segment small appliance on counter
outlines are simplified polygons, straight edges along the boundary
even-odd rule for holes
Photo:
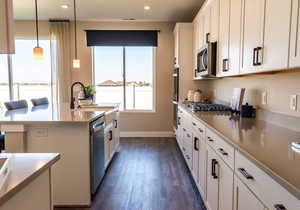
[[[250,106],[247,102],[246,105],[242,105],[241,112],[241,117],[244,118],[254,118],[256,115],[256,109],[252,106]]]

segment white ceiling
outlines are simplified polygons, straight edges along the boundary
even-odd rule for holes
[[[205,0],[77,0],[77,7],[78,19],[83,20],[118,20],[132,18],[143,21],[191,21],[194,17],[204,1]],[[73,19],[73,0],[38,0],[39,8],[39,15],[40,19],[47,20],[51,18],[64,18]],[[14,0],[15,19],[22,20],[27,20],[34,19],[34,0]],[[71,7],[68,9],[63,9],[59,6],[63,4],[67,4]],[[151,11],[146,11],[143,9],[146,4],[151,6]]]

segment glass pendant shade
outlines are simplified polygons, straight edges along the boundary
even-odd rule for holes
[[[44,59],[43,48],[39,47],[35,47],[33,50],[34,58],[36,60],[43,60]]]
[[[73,68],[78,69],[80,68],[80,60],[78,59],[74,59],[73,62]]]

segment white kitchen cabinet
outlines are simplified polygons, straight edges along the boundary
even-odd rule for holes
[[[193,152],[192,156],[193,164],[192,170],[193,168],[193,176],[195,180],[195,181],[198,185],[199,167],[199,158],[200,142],[200,137],[194,132],[192,133],[193,139]]]
[[[253,73],[265,71],[270,71],[284,69],[288,67],[290,23],[291,0],[282,1],[270,0],[243,0],[243,23],[242,42],[241,73]]]
[[[193,70],[195,71],[197,68],[197,54],[199,49],[200,41],[200,16],[197,16],[194,21],[193,24],[194,31],[193,32]]]
[[[239,178],[235,177],[234,182],[234,210],[266,210],[266,209],[262,203],[263,202],[259,201],[257,197],[248,189],[246,185],[239,180]]]
[[[207,147],[207,175],[207,206],[209,210],[232,210],[233,205],[232,200],[233,202],[233,172],[219,156],[209,147]]]
[[[220,77],[235,75],[239,74],[240,62],[240,50],[241,32],[242,10],[242,0],[221,0],[220,3],[220,12],[219,33],[218,44],[219,48],[218,67],[217,76]]]
[[[210,7],[207,7],[203,13],[203,29],[204,43],[206,43],[210,41],[211,33],[210,35],[211,29],[210,31],[211,27],[211,11]]]
[[[299,12],[300,0],[292,0],[292,16],[291,25],[290,44],[290,54],[289,52],[290,57],[289,66],[292,68],[296,67],[300,67],[300,47],[299,43],[300,37],[300,33],[299,29],[300,25],[300,14]]]
[[[119,114],[120,114],[118,110],[116,113],[115,111],[114,122],[113,134],[114,142],[114,147],[115,151],[118,151],[119,146],[120,142],[120,127]]]
[[[203,14],[203,29],[204,43],[210,42],[214,42],[218,40],[219,22],[219,0],[212,0],[208,2],[203,11],[200,12]]]

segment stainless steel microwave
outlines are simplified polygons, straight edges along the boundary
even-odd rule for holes
[[[217,42],[206,43],[198,52],[197,57],[197,69],[195,69],[195,78],[206,77],[214,77],[216,76],[217,56]]]

